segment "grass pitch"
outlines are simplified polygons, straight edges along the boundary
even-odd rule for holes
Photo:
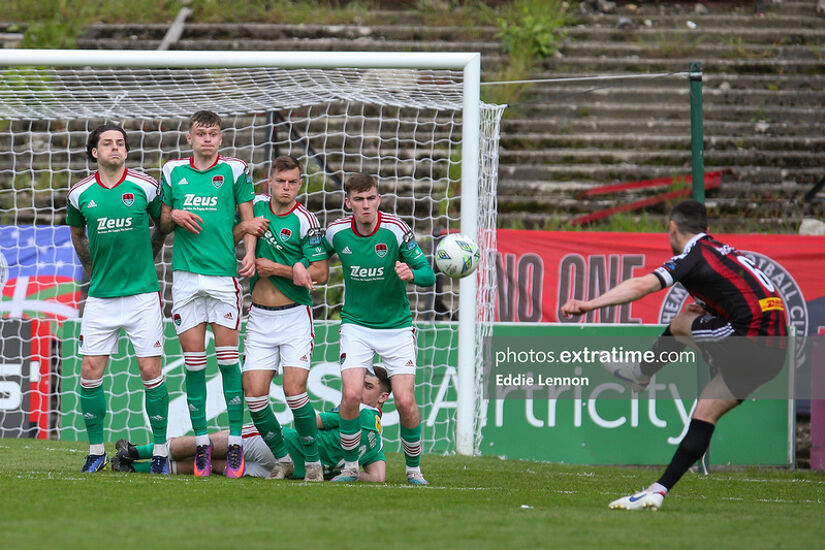
[[[79,473],[87,451],[85,443],[0,439],[0,548],[110,548],[119,550],[157,548],[334,549],[395,548],[640,548],[821,548],[825,513],[825,474],[752,469],[741,472],[718,471],[706,477],[689,472],[658,512],[623,512],[607,510],[609,501],[648,485],[658,477],[659,469],[574,466],[482,458],[424,456],[423,466],[431,487],[408,487],[403,476],[403,457],[388,455],[388,483],[343,485],[282,482],[255,479],[230,480],[217,476],[204,480],[182,475],[165,477],[107,471],[94,474]]]

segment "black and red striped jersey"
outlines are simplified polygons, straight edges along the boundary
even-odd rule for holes
[[[674,256],[653,272],[664,288],[679,282],[708,311],[728,321],[738,334],[750,336],[785,336],[787,332],[787,321],[784,303],[772,281],[755,264],[752,260],[732,247],[721,242],[704,233],[700,233],[689,241],[681,254]]]

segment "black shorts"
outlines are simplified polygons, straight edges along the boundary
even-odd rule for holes
[[[756,339],[739,334],[730,323],[723,318],[709,314],[705,314],[695,319],[692,324],[692,338],[702,352],[703,359],[710,365],[712,376],[719,372],[734,397],[741,402],[759,387],[777,376],[784,366],[787,352],[787,343],[785,338],[776,337]]]

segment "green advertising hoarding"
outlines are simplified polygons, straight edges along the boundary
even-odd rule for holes
[[[654,399],[646,392],[631,400],[626,388],[600,369],[580,371],[590,378],[590,385],[533,394],[531,399],[521,398],[489,399],[479,453],[510,458],[586,464],[667,464],[686,429],[699,385],[696,370],[671,366],[656,377]],[[456,400],[457,323],[418,324],[417,329],[418,358],[417,397],[421,411],[425,453],[454,453],[454,427]],[[792,462],[793,420],[790,399],[750,399],[720,420],[711,449],[712,464],[788,465]],[[503,345],[514,344],[576,347],[582,342],[606,344],[633,341],[652,342],[663,328],[655,326],[568,325],[505,323],[495,325],[488,356]],[[149,423],[143,411],[143,389],[129,343],[121,336],[118,353],[111,359],[104,381],[110,412],[105,420],[108,440],[149,441]],[[337,322],[316,322],[316,344],[308,388],[313,404],[319,411],[336,407],[340,398]],[[80,322],[64,322],[59,334],[62,343],[62,439],[85,439],[77,392],[81,361],[77,351]],[[164,370],[170,393],[169,437],[191,433],[183,385],[183,359],[172,323],[166,323]],[[228,424],[211,335],[208,344],[208,418],[210,430],[225,429]],[[385,407],[383,421],[387,451],[400,452],[397,415],[391,401]],[[276,414],[283,425],[292,421],[280,385],[273,385],[270,394]],[[772,385],[785,383],[782,373]]]
[[[455,391],[456,377],[454,365],[457,361],[457,323],[440,323],[419,325],[416,332],[419,365],[416,392],[423,424],[423,452],[444,454],[454,451],[453,429],[456,395]],[[122,438],[139,442],[150,441],[149,421],[144,412],[144,391],[129,340],[121,333],[117,351],[110,360],[103,382],[107,397],[108,412],[105,422],[106,439],[112,441]],[[308,393],[316,410],[325,411],[338,406],[340,399],[340,380],[338,338],[339,322],[315,322],[316,334],[312,366],[308,382]],[[82,359],[79,354],[80,321],[64,322],[58,333],[61,343],[61,440],[85,440],[85,430],[80,409],[78,389]],[[181,349],[172,322],[165,323],[164,372],[170,396],[168,437],[192,434],[184,387],[184,364]],[[207,418],[209,431],[226,429],[228,424],[219,371],[215,358],[211,331],[207,331]],[[401,452],[398,418],[392,399],[384,407],[382,422],[386,449],[391,452]],[[270,395],[276,415],[284,426],[293,421],[280,384],[272,384]],[[240,352],[243,356],[244,327],[242,327]],[[247,410],[244,421],[252,423]]]

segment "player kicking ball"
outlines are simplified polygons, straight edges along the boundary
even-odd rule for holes
[[[120,332],[123,328],[133,345],[145,391],[145,407],[153,435],[151,472],[159,474],[168,474],[166,439],[168,408],[168,394],[162,371],[163,333],[161,304],[154,257],[163,245],[165,234],[160,231],[150,232],[149,218],[157,222],[161,212],[161,188],[155,180],[143,173],[127,169],[125,164],[129,148],[127,134],[122,127],[102,124],[90,133],[87,144],[88,158],[98,164],[98,171],[71,187],[67,199],[67,220],[75,250],[85,270],[90,276],[90,285],[82,319],[80,352],[83,357],[80,380],[80,404],[90,444],[90,452],[82,469],[86,473],[100,471],[109,463],[103,444],[103,429],[107,406],[102,382],[109,357],[116,349]]]
[[[315,284],[325,284],[328,277],[328,256],[323,244],[324,231],[315,215],[295,200],[302,186],[301,166],[291,156],[279,156],[273,160],[268,186],[269,194],[255,197],[253,220],[239,223],[235,229],[236,242],[244,232],[256,236],[256,274],[250,280],[252,300],[246,331],[243,385],[246,401],[255,426],[277,459],[289,458],[279,423],[269,403],[270,384],[281,368],[283,390],[306,456],[305,481],[323,481],[322,465],[316,440],[317,432],[315,414],[307,393],[307,383],[312,355],[314,337],[311,293]],[[294,468],[291,460],[278,461],[271,475],[275,478],[291,477]]]
[[[649,274],[627,280],[590,301],[570,300],[560,310],[566,316],[579,315],[603,307],[628,303],[680,282],[696,301],[675,317],[652,347],[653,357],[663,357],[662,353],[679,352],[688,344],[701,353],[712,369],[712,379],[701,391],[687,432],[662,476],[644,491],[615,500],[610,505],[611,509],[640,510],[658,510],[668,493],[684,474],[708,449],[716,423],[726,413],[735,407],[760,386],[775,377],[782,369],[786,353],[787,319],[783,302],[772,281],[748,258],[733,248],[716,240],[707,234],[707,213],[703,204],[690,200],[679,203],[671,212],[668,231],[671,247],[675,256]],[[607,370],[625,382],[636,392],[644,391],[653,375],[666,364],[655,361],[639,364],[621,363],[604,365]]]
[[[358,461],[363,470],[358,477],[358,481],[384,483],[386,473],[386,465],[381,436],[381,408],[390,395],[390,383],[385,368],[374,366],[374,371],[365,375],[362,397],[362,409],[359,416],[363,443]],[[318,450],[323,467],[323,477],[329,478],[339,473],[344,461],[344,452],[340,445],[339,416],[336,411],[316,414]],[[285,459],[277,459],[256,428],[250,425],[243,429],[246,476],[274,479],[271,472],[281,470]],[[147,472],[149,467],[147,459],[152,449],[147,445],[134,446],[123,439],[117,442],[117,454],[112,461],[113,470],[123,472]],[[195,437],[189,436],[170,439],[171,473],[190,474],[194,472],[192,459],[196,451]],[[290,477],[297,479],[305,478],[304,466],[306,457],[300,434],[296,430],[285,428],[283,434],[288,452],[287,458],[294,467],[294,471]],[[225,430],[210,435],[213,447],[213,465],[218,469],[225,461],[228,436],[229,432]]]
[[[345,184],[345,205],[353,211],[351,216],[336,221],[328,225],[325,242],[328,250],[337,254],[342,264],[345,287],[345,300],[341,315],[340,340],[342,388],[340,411],[341,445],[346,455],[343,471],[333,481],[346,482],[358,480],[358,452],[362,441],[358,415],[365,372],[372,365],[375,353],[379,355],[390,377],[396,407],[400,417],[400,435],[405,455],[407,480],[413,485],[428,485],[420,470],[421,436],[420,416],[415,397],[416,350],[415,335],[406,287],[409,282],[425,287],[435,284],[435,275],[408,225],[397,217],[378,211],[381,200],[375,180],[368,174],[358,173],[349,177]]]

